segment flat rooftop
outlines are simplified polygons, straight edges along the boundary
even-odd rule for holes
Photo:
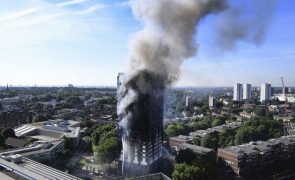
[[[79,178],[61,171],[31,160],[26,158],[22,158],[22,162],[18,164],[11,162],[8,161],[4,159],[0,158],[0,166],[4,167],[4,168],[13,172],[23,177],[28,179],[47,180],[54,180],[58,179],[69,180],[78,180]]]
[[[235,155],[246,155],[244,154],[250,155],[257,154],[260,152],[266,153],[267,152],[271,151],[272,149],[271,147],[275,145],[281,145],[286,146],[295,145],[295,135],[290,135],[288,136],[283,136],[279,138],[275,139],[270,139],[266,141],[261,141],[251,142],[249,143],[236,146],[232,146],[227,148],[221,148],[221,150],[223,150]]]
[[[208,148],[200,146],[193,145],[191,144],[185,143],[183,144],[182,144],[180,148],[183,149],[189,149],[193,151],[195,153],[201,155],[203,155],[213,152],[213,149]]]
[[[52,120],[41,122],[23,125],[14,129],[15,133],[17,137],[27,136],[31,136],[33,138],[37,139],[53,141],[58,139],[63,135],[64,135],[69,138],[78,138],[80,134],[80,123],[76,121],[68,120],[63,120],[57,119],[59,120]]]

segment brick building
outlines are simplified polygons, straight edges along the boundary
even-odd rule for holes
[[[219,148],[217,156],[219,165],[224,168],[225,172],[229,174],[232,173],[237,176],[246,177],[258,175],[263,175],[279,171],[284,169],[284,167],[290,167],[294,166],[295,154],[295,135],[291,135],[289,136],[284,136],[277,139],[271,139],[267,141],[262,142],[262,141],[253,142],[237,146],[233,146],[226,148]]]

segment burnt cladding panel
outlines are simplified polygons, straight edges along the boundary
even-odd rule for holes
[[[132,105],[132,109],[134,116],[132,119],[133,121],[131,128],[133,133],[134,133],[134,136],[141,137],[142,140],[147,140],[151,138],[153,139],[154,137],[157,133],[161,133],[163,129],[163,96],[155,98],[149,95],[145,95],[140,97],[142,98]]]
[[[130,120],[132,123],[130,124],[131,132],[131,138],[139,138],[144,141],[149,141],[154,139],[157,134],[162,134],[163,128],[163,115],[164,93],[164,82],[161,77],[148,72],[143,72],[138,75],[134,80],[131,85],[132,89],[136,90],[138,95],[138,99],[128,108],[132,112],[133,116]]]

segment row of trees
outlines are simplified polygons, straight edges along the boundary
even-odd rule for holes
[[[170,124],[169,124],[165,130],[165,133],[168,138],[171,137],[181,135],[187,135],[188,133],[193,131],[206,129],[212,127],[219,126],[226,123],[225,122],[226,118],[224,117],[216,117],[212,118],[205,118],[202,120],[194,120],[194,122],[188,125],[189,124],[186,124],[178,122]]]
[[[184,149],[179,151],[175,159],[177,164],[176,165],[173,172],[172,177],[175,180],[193,180],[198,179],[202,180],[209,179],[217,179],[217,168],[216,159],[214,155],[201,157],[201,158],[196,156],[192,151],[188,149]]]
[[[168,138],[171,137],[181,135],[187,135],[190,131],[191,130],[189,126],[185,124],[181,123],[180,123],[176,122],[178,123],[173,123],[168,125],[168,127],[164,130],[166,135]]]
[[[235,145],[234,143],[236,131],[232,129],[226,127],[219,133],[206,134],[205,136],[201,137],[195,137],[192,141],[193,144],[196,145],[205,147],[213,149],[217,150],[216,149],[219,147],[226,147],[230,146]]]
[[[247,122],[241,126],[238,130],[234,130],[226,127],[219,133],[208,134],[202,137],[195,137],[192,142],[193,144],[206,147],[211,148],[216,150],[219,147],[225,147],[247,143],[251,141],[256,141],[261,140],[263,141],[272,138],[277,138],[283,135],[282,123],[278,121],[260,118],[255,118],[257,119],[252,119]]]
[[[260,118],[255,118],[246,122],[243,126],[239,128],[236,135],[235,136],[235,144],[238,145],[244,143],[246,143],[252,141],[256,141],[261,140],[263,141],[272,138],[277,138],[283,135],[283,127],[282,122],[268,119]]]

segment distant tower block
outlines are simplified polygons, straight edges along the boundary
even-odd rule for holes
[[[236,101],[241,101],[242,97],[242,84],[238,83],[234,85],[233,100]]]
[[[260,92],[260,101],[263,102],[271,99],[271,84],[265,83],[261,85]]]
[[[251,98],[251,84],[243,84],[243,99],[246,100],[250,100]]]
[[[188,107],[189,105],[189,96],[187,96],[185,100],[185,106]]]
[[[68,84],[68,88],[74,88],[74,85],[72,84]]]
[[[122,164],[123,176],[142,175],[159,172],[161,168],[162,158],[163,128],[163,119],[164,97],[165,89],[164,82],[161,77],[152,73],[144,71],[128,82],[126,86],[136,92],[137,98],[134,102],[127,107],[124,117],[127,118],[126,122],[129,128],[124,130],[123,135],[123,143]]]
[[[213,96],[209,96],[209,108],[214,108],[215,106],[215,98]]]
[[[118,72],[117,81],[117,92],[119,90],[123,83],[126,75],[125,74],[125,73],[120,72],[119,74]]]

